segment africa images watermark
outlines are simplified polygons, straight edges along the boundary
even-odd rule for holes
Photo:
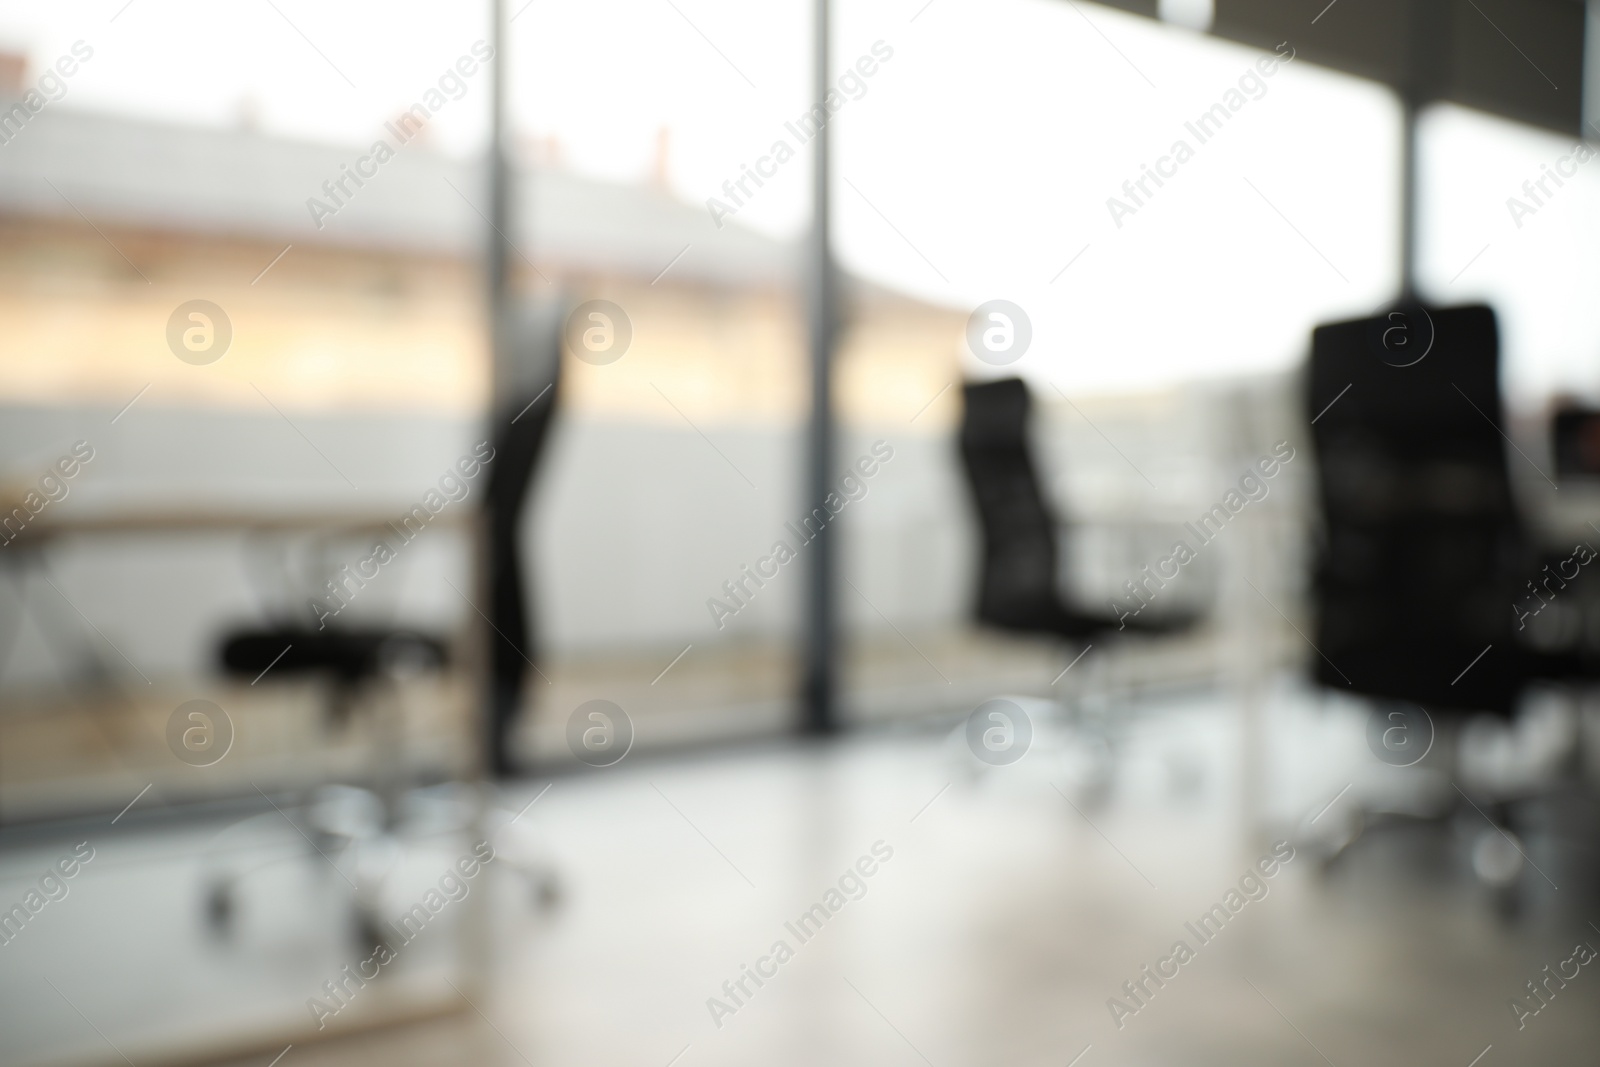
[[[20,534],[34,518],[43,512],[50,503],[63,501],[70,492],[69,482],[81,472],[82,467],[95,457],[95,449],[85,440],[79,440],[71,446],[70,454],[61,456],[39,479],[38,488],[28,490],[21,501],[0,517],[0,547],[6,546]]]
[[[354,600],[368,582],[379,576],[382,567],[399,557],[399,549],[416,539],[431,521],[450,503],[463,501],[470,494],[471,480],[495,457],[495,450],[488,441],[477,443],[470,455],[462,457],[439,478],[437,488],[430,488],[421,499],[397,520],[387,523],[398,540],[395,548],[381,538],[375,539],[370,553],[354,565],[344,564],[334,578],[326,581],[322,600],[309,599],[308,603],[317,620],[319,630],[325,627],[327,618],[336,616]]]
[[[70,55],[64,54],[10,108],[0,112],[0,145],[8,144],[21,133],[26,124],[48,104],[59,101],[67,94],[68,84],[66,80],[78,72],[81,63],[87,63],[94,55],[94,49],[81,39],[71,44]]]
[[[1297,51],[1285,41],[1279,44],[1274,53],[1261,58],[1238,79],[1237,87],[1228,89],[1219,101],[1191,122],[1185,122],[1184,127],[1196,140],[1197,145],[1204,145],[1221,131],[1224,125],[1251,100],[1259,100],[1267,94],[1269,88],[1265,80],[1275,75],[1280,62],[1286,64],[1294,60]],[[1172,144],[1170,154],[1157,158],[1154,167],[1141,163],[1141,176],[1123,182],[1122,191],[1131,203],[1114,196],[1108,198],[1106,204],[1112,221],[1118,229],[1122,229],[1124,217],[1134,214],[1156,195],[1148,183],[1153,182],[1157,191],[1165,185],[1163,179],[1175,178],[1179,166],[1194,158],[1197,150],[1181,137]],[[1286,46],[1289,50],[1287,55],[1282,54]]]
[[[860,900],[868,891],[868,880],[894,856],[894,849],[880,838],[870,846],[870,855],[862,855],[823,893],[821,898],[795,920],[782,924],[799,946],[815,938],[829,918],[839,913],[848,902]],[[777,976],[781,965],[794,958],[797,950],[781,937],[772,944],[767,954],[757,957],[753,968],[742,963],[738,975],[722,983],[723,998],[709,997],[705,1002],[712,1021],[719,1030],[723,1027],[725,1018],[736,1014],[766,982]]]
[[[1528,980],[1525,985],[1529,995],[1525,998],[1520,996],[1509,999],[1508,1004],[1519,1030],[1525,1029],[1528,1019],[1541,1013],[1557,995],[1558,990],[1566,987],[1567,982],[1578,978],[1582,967],[1596,959],[1596,949],[1588,942],[1580,942],[1574,948],[1570,956],[1556,965],[1554,972],[1548,963],[1541,970],[1544,977],[1540,980]]]
[[[580,762],[595,768],[609,767],[621,761],[631,749],[634,737],[634,728],[630,716],[615,702],[603,699],[591,699],[579,705],[569,716],[566,728],[566,736],[569,749]]]
[[[439,877],[436,887],[430,887],[421,900],[388,926],[397,940],[376,942],[371,954],[353,968],[347,963],[339,974],[322,983],[322,992],[328,999],[308,998],[307,1003],[319,1030],[325,1027],[327,1019],[343,1011],[367,982],[378,978],[382,969],[398,958],[400,949],[417,938],[433,919],[449,905],[465,899],[470,894],[470,883],[495,857],[494,849],[487,841],[480,841],[473,846],[472,853],[461,857]]]
[[[66,882],[80,873],[81,868],[94,858],[95,849],[85,841],[76,845],[71,854],[60,858],[39,877],[37,885],[25,894],[21,902],[0,913],[0,946],[9,945],[48,904],[65,899],[71,889]]]
[[[887,63],[894,55],[893,48],[880,39],[872,44],[869,55],[863,54],[839,77],[820,102],[812,106],[794,121],[785,121],[784,126],[795,142],[792,147],[788,136],[782,136],[773,142],[767,154],[757,158],[754,168],[741,163],[741,175],[723,182],[722,190],[732,205],[717,197],[708,198],[706,204],[712,220],[720,230],[726,217],[733,215],[755,195],[747,184],[753,181],[757,189],[764,185],[763,179],[775,177],[779,167],[795,157],[799,148],[809,143],[849,101],[862,99],[868,92],[867,80],[878,72],[880,63]]]
[[[1577,167],[1588,162],[1596,156],[1597,150],[1584,142],[1576,143],[1570,153],[1559,158],[1553,168],[1548,164],[1541,164],[1541,176],[1523,182],[1521,189],[1528,202],[1513,196],[1507,198],[1506,205],[1512,221],[1519,230],[1525,225],[1525,218],[1535,214],[1564,187],[1563,177],[1571,178],[1577,174]],[[1555,182],[1555,190],[1550,189],[1547,182]]]
[[[870,455],[864,455],[839,478],[836,490],[827,494],[822,503],[803,519],[798,527],[792,522],[785,522],[786,529],[793,534],[800,548],[816,539],[849,502],[862,500],[868,493],[867,481],[894,456],[893,446],[881,439],[871,445]],[[799,556],[796,547],[781,539],[774,543],[770,554],[757,559],[754,570],[746,563],[735,577],[723,583],[723,592],[731,604],[712,596],[705,604],[718,630],[725,628],[727,619],[738,614],[747,607],[767,581],[777,577],[782,567]]]
[[[1194,922],[1184,922],[1187,933],[1193,937],[1198,947],[1203,947],[1218,937],[1226,925],[1250,903],[1262,901],[1271,893],[1268,881],[1296,857],[1295,849],[1286,841],[1274,842],[1271,854],[1262,857],[1238,879],[1237,886],[1229,889],[1219,903],[1215,903]],[[1198,957],[1197,949],[1181,938],[1174,942],[1168,954],[1156,960],[1154,968],[1147,964],[1141,968],[1139,977],[1123,982],[1121,989],[1126,1000],[1114,996],[1107,998],[1106,1006],[1119,1031],[1125,1027],[1127,1017],[1140,1013],[1154,997],[1155,993],[1180,974],[1182,967]]]
[[[1548,563],[1542,569],[1544,577],[1540,585],[1544,590],[1543,594],[1531,579],[1526,583],[1530,593],[1525,602],[1530,606],[1526,608],[1514,603],[1512,607],[1519,631],[1525,629],[1528,618],[1538,615],[1548,603],[1553,602],[1559,590],[1566,588],[1568,582],[1576,579],[1582,567],[1596,558],[1596,550],[1585,542],[1581,542],[1575,547],[1572,555],[1554,565],[1554,572]],[[1549,586],[1552,580],[1556,582],[1560,589],[1554,589]],[[1565,569],[1571,566],[1571,574]]]
[[[378,168],[395,157],[398,149],[413,140],[450,100],[461,100],[466,94],[469,85],[464,79],[472,77],[479,70],[479,63],[487,63],[495,57],[494,47],[479,39],[470,46],[471,56],[463,55],[437,79],[437,86],[428,88],[422,95],[422,99],[400,115],[397,121],[385,122],[385,128],[397,143],[392,147],[386,138],[377,139],[353,164],[341,164],[339,174],[323,182],[322,189],[328,201],[313,197],[307,198],[306,205],[313,222],[319,230],[324,227],[326,218],[336,215],[356,194],[348,185],[353,182],[357,191],[378,174]]]
[[[1264,500],[1270,493],[1269,481],[1297,455],[1288,441],[1280,441],[1273,447],[1273,456],[1262,456],[1239,480],[1237,488],[1231,488],[1193,523],[1185,523],[1184,528],[1197,544],[1192,547],[1184,540],[1175,541],[1169,554],[1152,565],[1145,565],[1138,578],[1124,581],[1124,590],[1139,606],[1129,609],[1111,601],[1110,605],[1119,622],[1119,630],[1126,627],[1126,618],[1138,615],[1170,580],[1177,578],[1181,569],[1199,556],[1201,550],[1217,537],[1225,526],[1250,503]]]
[[[209,700],[193,699],[178,705],[169,716],[165,736],[170,751],[181,761],[193,767],[209,767],[223,759],[231,749],[235,734],[231,718],[223,708]]]

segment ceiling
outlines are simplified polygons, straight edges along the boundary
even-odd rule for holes
[[[1215,0],[1211,35],[1268,50],[1287,40],[1301,59],[1385,83],[1420,103],[1449,101],[1574,137],[1583,125],[1585,8],[1584,0],[1332,0]],[[1158,0],[1097,0],[1102,4],[1157,19]]]

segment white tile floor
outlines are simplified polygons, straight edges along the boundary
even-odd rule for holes
[[[816,748],[781,745],[615,767],[557,779],[521,820],[561,878],[561,904],[540,910],[507,862],[491,869],[492,980],[475,1005],[449,1017],[289,1050],[280,1067],[344,1064],[930,1064],[1146,1065],[1429,1064],[1481,1065],[1591,1063],[1600,1029],[1600,975],[1585,970],[1519,1033],[1507,1001],[1582,938],[1600,945],[1593,881],[1583,874],[1584,832],[1530,841],[1530,855],[1562,888],[1529,895],[1538,906],[1516,923],[1503,923],[1454,861],[1448,831],[1374,832],[1325,876],[1301,853],[1207,945],[1187,931],[1270,847],[1242,828],[1231,704],[1211,698],[1177,701],[1131,730],[1109,791],[1097,798],[1057,734],[1047,729],[1020,764],[980,772],[957,740],[925,733],[867,735]],[[17,942],[0,948],[0,1062],[121,1062],[111,1044],[145,1067],[138,1050],[159,1030],[193,1033],[287,1019],[340,963],[359,958],[343,933],[345,892],[339,876],[265,819],[258,844],[287,858],[251,877],[233,942],[206,941],[195,913],[199,830],[103,829],[103,844],[67,899],[49,905]],[[1308,709],[1304,696],[1280,693],[1267,703],[1268,825],[1315,811],[1362,769],[1351,721]],[[879,842],[880,861],[864,888],[803,943],[788,927]],[[1119,1028],[1106,1003],[1182,938],[1196,954]],[[759,988],[748,980],[736,1012],[715,1021],[707,1005],[781,939],[794,951]],[[445,841],[413,852],[392,887],[395,914],[460,846]],[[414,981],[442,992],[448,930],[382,981]],[[27,887],[9,876],[49,862],[53,841],[6,854],[0,901]],[[538,780],[503,798],[513,811],[549,784]],[[236,1061],[265,1067],[274,1052]]]

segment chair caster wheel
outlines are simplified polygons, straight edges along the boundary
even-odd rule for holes
[[[1522,847],[1515,834],[1497,826],[1481,830],[1472,848],[1471,861],[1474,873],[1483,887],[1489,892],[1491,907],[1497,919],[1506,924],[1516,922],[1523,910],[1523,902],[1520,890],[1520,878],[1526,862]]]
[[[1474,873],[1483,885],[1493,890],[1504,891],[1515,887],[1525,863],[1523,848],[1513,833],[1496,826],[1481,830],[1472,848],[1471,860]]]

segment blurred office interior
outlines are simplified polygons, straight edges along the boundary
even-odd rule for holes
[[[720,0],[484,0],[480,3],[114,0],[63,7],[0,3],[0,1062],[19,1065],[660,1063],[1422,1064],[1577,1063],[1600,1034],[1600,702],[1600,315],[1600,251],[1600,12],[1581,0],[783,0],[754,9]]]

